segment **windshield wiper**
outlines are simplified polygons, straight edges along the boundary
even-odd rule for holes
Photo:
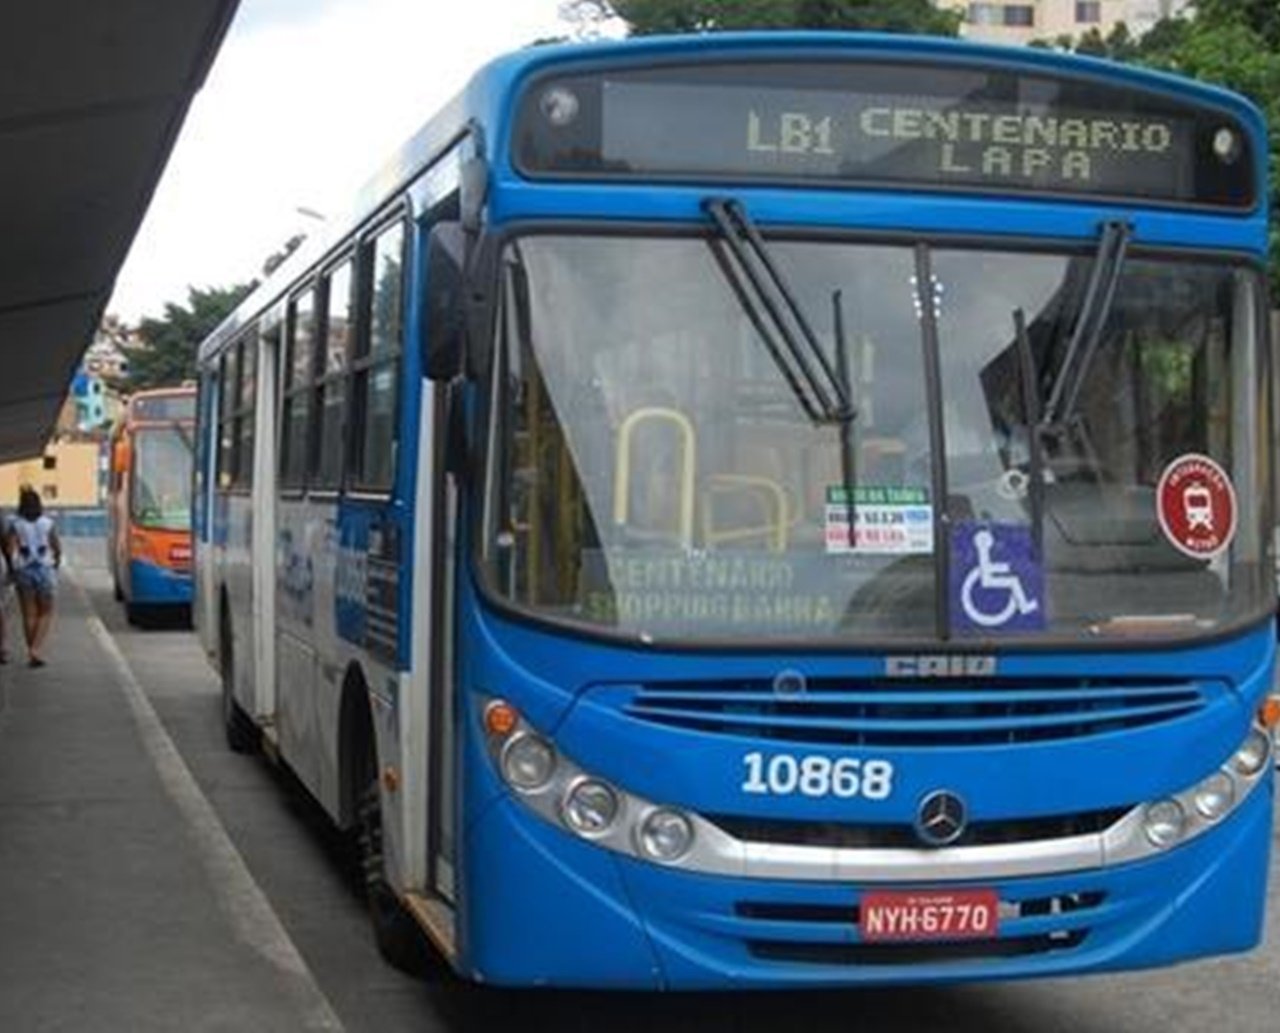
[[[1034,542],[1037,556],[1043,558],[1043,547],[1045,480],[1045,470],[1040,430],[1042,417],[1039,411],[1038,378],[1024,311],[1020,306],[1013,311],[1016,351],[1019,359],[1027,436],[1029,492]]]
[[[1071,422],[1081,392],[1113,306],[1132,232],[1129,223],[1112,219],[1104,223],[1087,286],[1066,351],[1041,414],[1039,426],[1042,431],[1064,427]]]
[[[171,427],[176,433],[180,441],[189,453],[193,453],[194,449],[194,440],[193,431],[189,429],[181,423],[177,421],[171,421]]]
[[[854,494],[857,484],[856,461],[856,446],[854,427],[857,414],[853,404],[854,390],[848,355],[848,345],[844,322],[843,291],[835,290],[832,296],[833,318],[833,330],[836,347],[836,376],[841,393],[846,402],[838,417],[840,428],[840,448],[842,487],[844,492],[845,510],[849,528],[848,535],[848,545],[851,550],[855,547],[855,503]]]
[[[841,474],[850,548],[855,544],[856,447],[854,429],[857,417],[845,326],[842,290],[832,291],[833,329],[836,353],[833,364],[766,243],[741,202],[731,198],[709,198],[703,205],[733,261],[718,263],[778,369],[803,411],[814,424],[839,426]]]
[[[857,418],[847,380],[831,361],[758,230],[741,203],[734,199],[710,198],[703,205],[735,263],[723,265],[734,290],[763,339],[770,354],[807,415],[817,424],[842,424]],[[836,331],[838,347],[842,344],[843,320],[839,317]],[[839,313],[839,291],[832,298]],[[843,346],[836,360],[843,363]]]

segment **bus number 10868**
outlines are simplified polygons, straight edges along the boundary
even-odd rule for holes
[[[821,755],[798,756],[782,753],[767,756],[758,750],[742,756],[746,774],[740,788],[746,794],[784,796],[796,794],[817,798],[832,796],[843,799],[864,798],[870,800],[884,800],[891,796],[894,770],[890,761],[876,759],[840,758],[834,759]]]

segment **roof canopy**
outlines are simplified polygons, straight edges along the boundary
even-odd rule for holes
[[[0,48],[0,461],[39,452],[50,432],[71,375],[92,335],[173,145],[193,95],[204,80],[239,0],[43,0],[6,5]]]

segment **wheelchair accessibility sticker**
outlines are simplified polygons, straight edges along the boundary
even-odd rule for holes
[[[1037,556],[1030,528],[1022,525],[965,521],[958,523],[953,530],[950,578],[950,608],[953,627],[962,632],[1023,631],[1040,630],[1046,626],[1043,568]]]

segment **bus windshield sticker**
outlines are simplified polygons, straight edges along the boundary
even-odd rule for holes
[[[684,629],[693,621],[704,630],[738,631],[749,628],[803,632],[837,625],[844,605],[831,590],[828,561],[819,554],[811,557],[789,556],[756,552],[719,550],[715,554],[656,549],[643,551],[627,550],[586,550],[586,578],[595,584],[584,595],[584,613],[593,621],[656,631]]]
[[[1031,527],[1020,524],[961,521],[953,530],[949,594],[952,626],[958,631],[979,634],[997,631],[1036,631],[1046,628],[1044,572],[1036,552]]]
[[[1238,507],[1234,486],[1223,467],[1208,456],[1191,453],[1176,458],[1166,467],[1159,481],[1156,493],[1159,524],[1168,541],[1183,554],[1201,560],[1213,559],[1229,548],[1237,530]]]
[[[934,549],[934,515],[926,487],[859,486],[853,489],[853,506],[849,505],[849,492],[842,486],[828,486],[826,496],[825,519],[825,547],[828,554],[900,555],[931,554]],[[853,516],[853,534],[850,533],[850,510]]]

